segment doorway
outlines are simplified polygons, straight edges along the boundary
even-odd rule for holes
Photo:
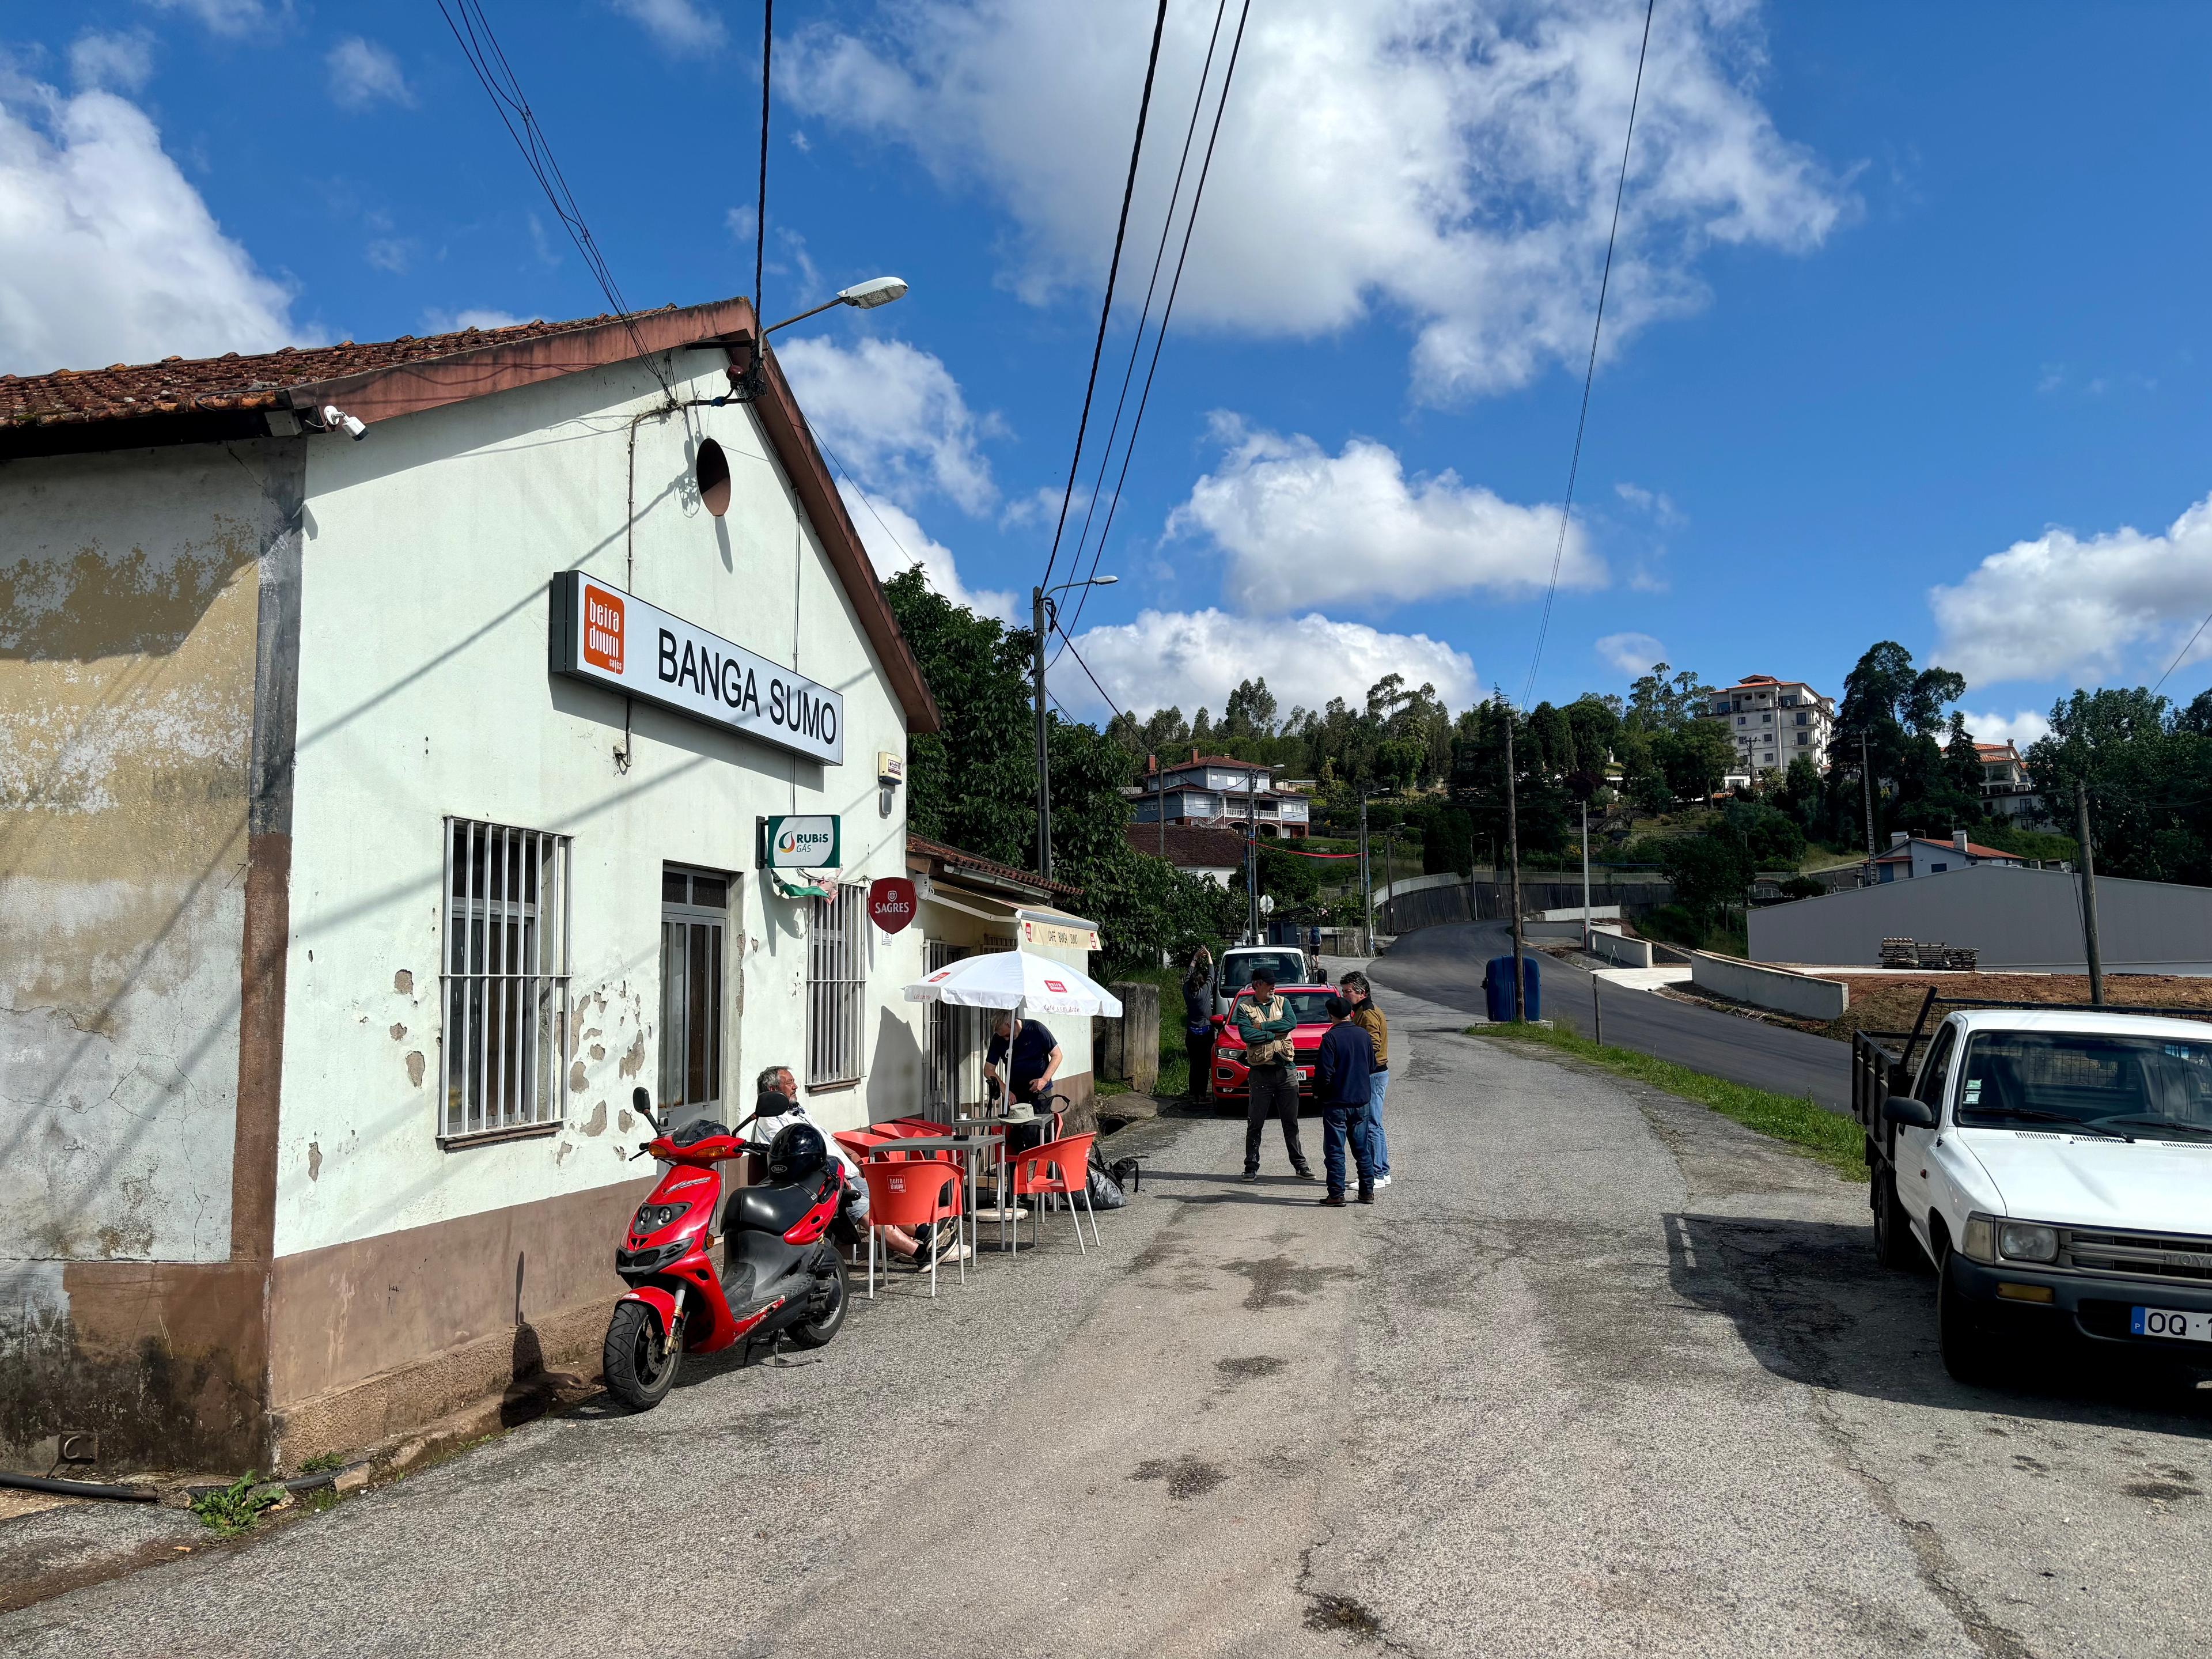
[[[663,866],[660,1044],[657,1103],[665,1122],[677,1123],[704,1119],[725,1122],[726,961],[732,878],[724,873],[672,866]]]

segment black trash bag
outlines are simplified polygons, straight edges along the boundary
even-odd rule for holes
[[[1091,1149],[1087,1176],[1087,1199],[1092,1210],[1111,1210],[1125,1206],[1127,1200],[1122,1188],[1107,1168],[1095,1142]]]
[[[1109,1168],[1109,1173],[1115,1182],[1120,1185],[1127,1194],[1134,1194],[1141,1189],[1141,1166],[1138,1158],[1131,1157],[1115,1160]]]

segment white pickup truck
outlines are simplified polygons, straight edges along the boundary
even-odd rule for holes
[[[1944,1017],[1928,1040],[1916,1073],[1897,1060],[1864,1031],[1853,1041],[1853,1112],[1866,1130],[1876,1248],[1885,1266],[1914,1267],[1923,1254],[1939,1272],[1939,1340],[1946,1369],[1962,1382],[2000,1381],[2014,1346],[2064,1337],[2139,1352],[2212,1374],[2212,1024],[2081,1009],[1968,1009]]]

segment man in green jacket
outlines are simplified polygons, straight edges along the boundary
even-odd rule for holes
[[[1261,1134],[1267,1118],[1273,1115],[1281,1121],[1288,1157],[1297,1178],[1310,1180],[1316,1177],[1303,1154],[1298,1127],[1298,1092],[1293,1034],[1297,1023],[1286,1001],[1275,993],[1273,975],[1263,969],[1252,973],[1249,991],[1235,1003],[1232,1018],[1243,1042],[1249,1092],[1243,1178],[1249,1182],[1258,1178]]]

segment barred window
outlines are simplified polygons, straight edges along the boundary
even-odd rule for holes
[[[815,1087],[858,1081],[862,1069],[866,939],[864,933],[865,888],[840,884],[832,896],[812,901],[808,946],[806,996],[807,1086]]]
[[[568,1048],[570,946],[568,913],[569,837],[450,817],[446,821],[445,935],[441,962],[443,1097],[439,1136],[447,1141],[560,1122],[565,1112],[564,1057]]]

